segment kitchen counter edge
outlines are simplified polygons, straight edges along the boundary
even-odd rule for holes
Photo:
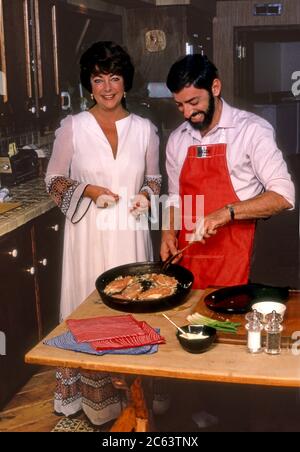
[[[14,187],[9,188],[13,203],[20,202],[21,206],[0,215],[0,237],[20,227],[26,223],[43,214],[55,207],[55,203],[51,199],[46,191],[45,183],[43,178],[37,178]]]

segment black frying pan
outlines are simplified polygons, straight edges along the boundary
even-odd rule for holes
[[[288,287],[275,287],[256,283],[240,285],[222,288],[210,293],[205,297],[204,301],[207,307],[212,310],[221,313],[242,314],[250,311],[253,304],[260,301],[268,301],[285,302],[289,296],[289,291]]]
[[[162,263],[160,262],[145,262],[141,263],[137,263],[129,264],[113,268],[105,272],[96,279],[96,287],[104,303],[110,307],[121,311],[137,313],[140,312],[152,312],[171,309],[176,306],[183,303],[183,302],[190,291],[194,280],[193,274],[185,268],[179,265],[170,265],[164,273],[169,276],[175,277],[179,282],[176,291],[173,295],[154,300],[142,300],[138,301],[128,300],[124,300],[116,298],[111,295],[107,295],[104,291],[106,285],[118,277],[132,275],[139,275],[147,273],[162,273],[161,269]]]

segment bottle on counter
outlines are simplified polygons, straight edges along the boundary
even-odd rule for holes
[[[248,332],[247,341],[247,345],[249,353],[258,353],[262,351],[262,332],[263,328],[262,319],[262,315],[255,310],[250,312],[246,315],[246,320],[249,322],[245,326]]]
[[[265,327],[265,330],[267,334],[266,339],[266,343],[265,352],[273,355],[280,354],[281,350],[281,332],[283,328],[281,324],[283,317],[274,311],[266,316],[267,323]]]

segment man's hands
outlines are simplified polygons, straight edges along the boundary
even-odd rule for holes
[[[187,235],[187,241],[191,242],[195,241],[200,243],[205,244],[207,239],[217,234],[218,229],[231,221],[230,213],[228,209],[223,208],[211,213],[205,217],[201,218],[197,221],[196,226],[193,232]],[[163,231],[162,235],[161,250],[160,254],[163,261],[165,261],[169,256],[177,253],[178,249],[178,245],[177,232],[172,230],[170,231]],[[174,259],[173,263],[177,262],[182,258],[181,254],[178,257]]]
[[[212,212],[203,219],[198,220],[195,231],[196,235],[198,234],[200,237],[202,231],[202,240],[199,240],[203,243],[206,243],[203,239],[207,239],[217,234],[217,230],[231,221],[230,211],[225,207]]]
[[[170,255],[173,255],[177,253],[178,249],[178,244],[177,233],[174,231],[163,231],[162,234],[161,248],[160,252],[161,258],[164,262]],[[181,257],[182,256],[178,256],[178,257],[174,259],[173,263],[175,263],[179,261]]]

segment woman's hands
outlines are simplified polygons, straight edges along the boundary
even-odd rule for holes
[[[119,195],[116,194],[112,192],[108,189],[104,187],[92,185],[87,185],[87,186],[84,191],[84,196],[87,197],[91,198],[95,204],[99,207],[104,208],[108,207],[108,206],[116,203],[119,199]]]
[[[137,217],[142,214],[148,212],[150,206],[150,202],[145,194],[141,193],[138,193],[134,198],[132,202],[132,206],[130,210],[131,214]]]
[[[105,208],[111,206],[119,201],[119,195],[114,193],[110,190],[104,187],[92,185],[88,185],[84,192],[84,196],[91,198],[96,205],[101,208]],[[142,214],[147,212],[150,206],[150,202],[147,197],[147,195],[143,193],[138,193],[132,201],[130,211],[133,215],[137,217]]]

